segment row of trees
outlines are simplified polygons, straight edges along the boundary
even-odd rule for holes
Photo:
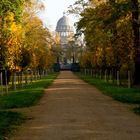
[[[85,34],[84,35],[86,47],[85,51],[84,51],[80,60],[82,67],[90,68],[101,69],[103,73],[107,70],[112,70],[114,74],[116,70],[131,70],[133,73],[133,78],[134,84],[140,84],[140,37],[139,33],[140,31],[139,16],[140,18],[139,11],[140,1],[138,0],[87,0],[89,1],[82,0],[78,0],[75,4],[71,6],[69,12],[76,13],[80,18],[76,25],[77,29],[77,35]]]
[[[54,40],[51,34],[47,28],[45,28],[41,20],[37,15],[40,10],[43,10],[43,5],[40,1],[32,0],[1,0],[0,3],[0,69],[21,70],[31,69],[34,70],[42,70],[51,67],[54,61],[53,53],[50,47],[54,44]]]

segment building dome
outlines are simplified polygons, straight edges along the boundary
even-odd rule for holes
[[[56,32],[73,32],[73,28],[72,24],[67,16],[64,15],[63,17],[58,20],[56,28]]]
[[[68,63],[72,61],[71,60],[68,55],[67,50],[68,52],[68,47],[70,47],[69,43],[70,39],[72,39],[74,35],[74,30],[73,25],[68,17],[64,14],[63,17],[61,17],[58,21],[56,27],[56,31],[55,29],[56,33],[60,36],[60,43],[62,50],[63,50],[61,54],[62,54],[60,60],[61,63],[63,64],[65,64],[61,66],[64,67],[65,70],[67,68],[63,66]]]
[[[74,34],[74,29],[72,23],[71,23],[69,18],[67,16],[63,15],[64,16],[60,18],[57,23],[56,27],[56,31],[60,36],[61,40],[62,48],[64,47],[63,44],[67,44],[69,38],[73,36]]]

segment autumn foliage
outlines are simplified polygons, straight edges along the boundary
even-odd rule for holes
[[[84,50],[80,61],[82,67],[89,68],[93,68],[97,70],[101,70],[104,73],[106,70],[114,72],[119,71],[126,71],[130,70],[132,74],[134,84],[140,84],[140,75],[138,71],[140,71],[140,50],[139,21],[140,23],[139,16],[139,7],[140,5],[139,0],[102,0],[77,0],[77,3],[74,4],[75,7],[82,3],[85,5],[87,2],[87,6],[79,13],[80,20],[76,23],[77,31],[78,35],[84,34],[84,40],[86,45],[86,49]],[[75,12],[76,15],[79,12]]]
[[[41,2],[37,1],[36,2],[32,0],[28,1],[24,0],[4,0],[0,1],[0,69],[21,70],[31,69],[34,70],[41,70],[46,69],[51,67],[54,61],[53,53],[51,50],[52,45],[54,44],[54,40],[52,36],[50,31],[45,27],[44,26],[41,20],[37,15],[39,11],[43,10],[43,5]]]

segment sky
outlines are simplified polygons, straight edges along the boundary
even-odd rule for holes
[[[40,16],[46,26],[53,31],[55,30],[57,22],[63,15],[63,12],[66,12],[68,10],[68,6],[71,5],[73,5],[76,0],[42,0],[45,6],[45,10],[40,14]],[[77,19],[73,16],[71,15],[67,16],[69,17],[71,22],[72,22],[73,25],[74,23],[76,20]]]

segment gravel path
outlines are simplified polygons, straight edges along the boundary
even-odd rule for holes
[[[10,140],[140,140],[140,117],[131,112],[128,107],[123,104],[113,100],[111,98],[104,95],[98,90],[94,87],[86,83],[79,79],[71,72],[67,71],[63,71],[49,88],[46,90],[44,95],[40,102],[35,106],[24,110],[32,119],[26,122],[13,138]]]

